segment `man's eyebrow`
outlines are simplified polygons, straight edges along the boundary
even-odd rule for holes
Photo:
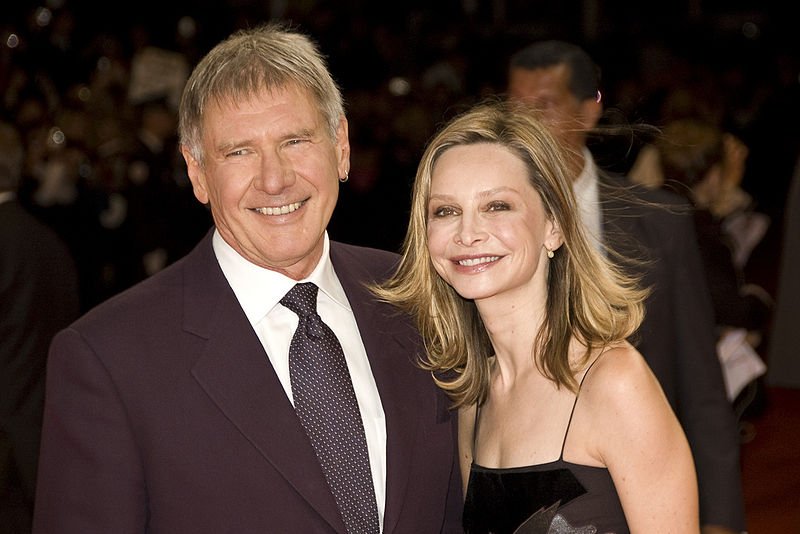
[[[229,141],[224,141],[217,145],[216,150],[220,153],[225,153],[237,147],[245,146],[254,144],[256,141],[252,138],[242,138],[244,139]],[[282,135],[277,139],[281,142],[291,139],[314,137],[316,130],[309,128],[303,128],[303,129],[286,133]]]

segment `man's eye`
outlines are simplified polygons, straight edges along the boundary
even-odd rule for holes
[[[244,155],[246,151],[243,149],[237,149],[232,151],[231,151],[226,154],[226,157],[233,157],[240,156]]]

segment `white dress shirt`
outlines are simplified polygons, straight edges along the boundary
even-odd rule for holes
[[[600,204],[598,189],[598,176],[596,164],[589,150],[584,147],[584,166],[580,174],[573,184],[573,189],[581,218],[590,240],[598,250],[603,251],[602,240],[602,224]]]
[[[293,403],[289,372],[289,345],[299,322],[298,315],[278,303],[296,283],[312,282],[318,286],[317,309],[319,315],[336,335],[342,346],[363,421],[381,528],[385,509],[386,443],[385,417],[380,398],[356,321],[346,295],[334,271],[329,255],[330,242],[326,232],[322,258],[311,274],[303,280],[295,281],[280,273],[259,267],[240,256],[215,230],[212,241],[213,248],[221,269],[264,348],[271,364],[289,399]]]

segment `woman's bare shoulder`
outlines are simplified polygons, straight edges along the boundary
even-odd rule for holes
[[[652,396],[661,397],[663,393],[658,382],[642,354],[626,341],[609,347],[598,356],[584,378],[581,393],[585,403],[594,406],[616,407],[623,408],[627,407],[629,403],[647,399]]]
[[[617,467],[640,452],[644,459],[650,458],[652,451],[670,449],[683,439],[681,429],[661,387],[642,355],[628,343],[611,348],[602,354],[587,374],[580,392],[580,405],[584,421],[589,421],[587,428],[592,456],[610,468]]]

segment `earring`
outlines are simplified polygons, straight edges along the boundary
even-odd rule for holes
[[[349,171],[348,174],[347,172],[343,178],[341,176],[339,179],[340,182],[343,183],[347,182],[349,178]]]
[[[547,249],[547,256],[550,260],[551,259],[554,257],[554,253],[553,250]]]

